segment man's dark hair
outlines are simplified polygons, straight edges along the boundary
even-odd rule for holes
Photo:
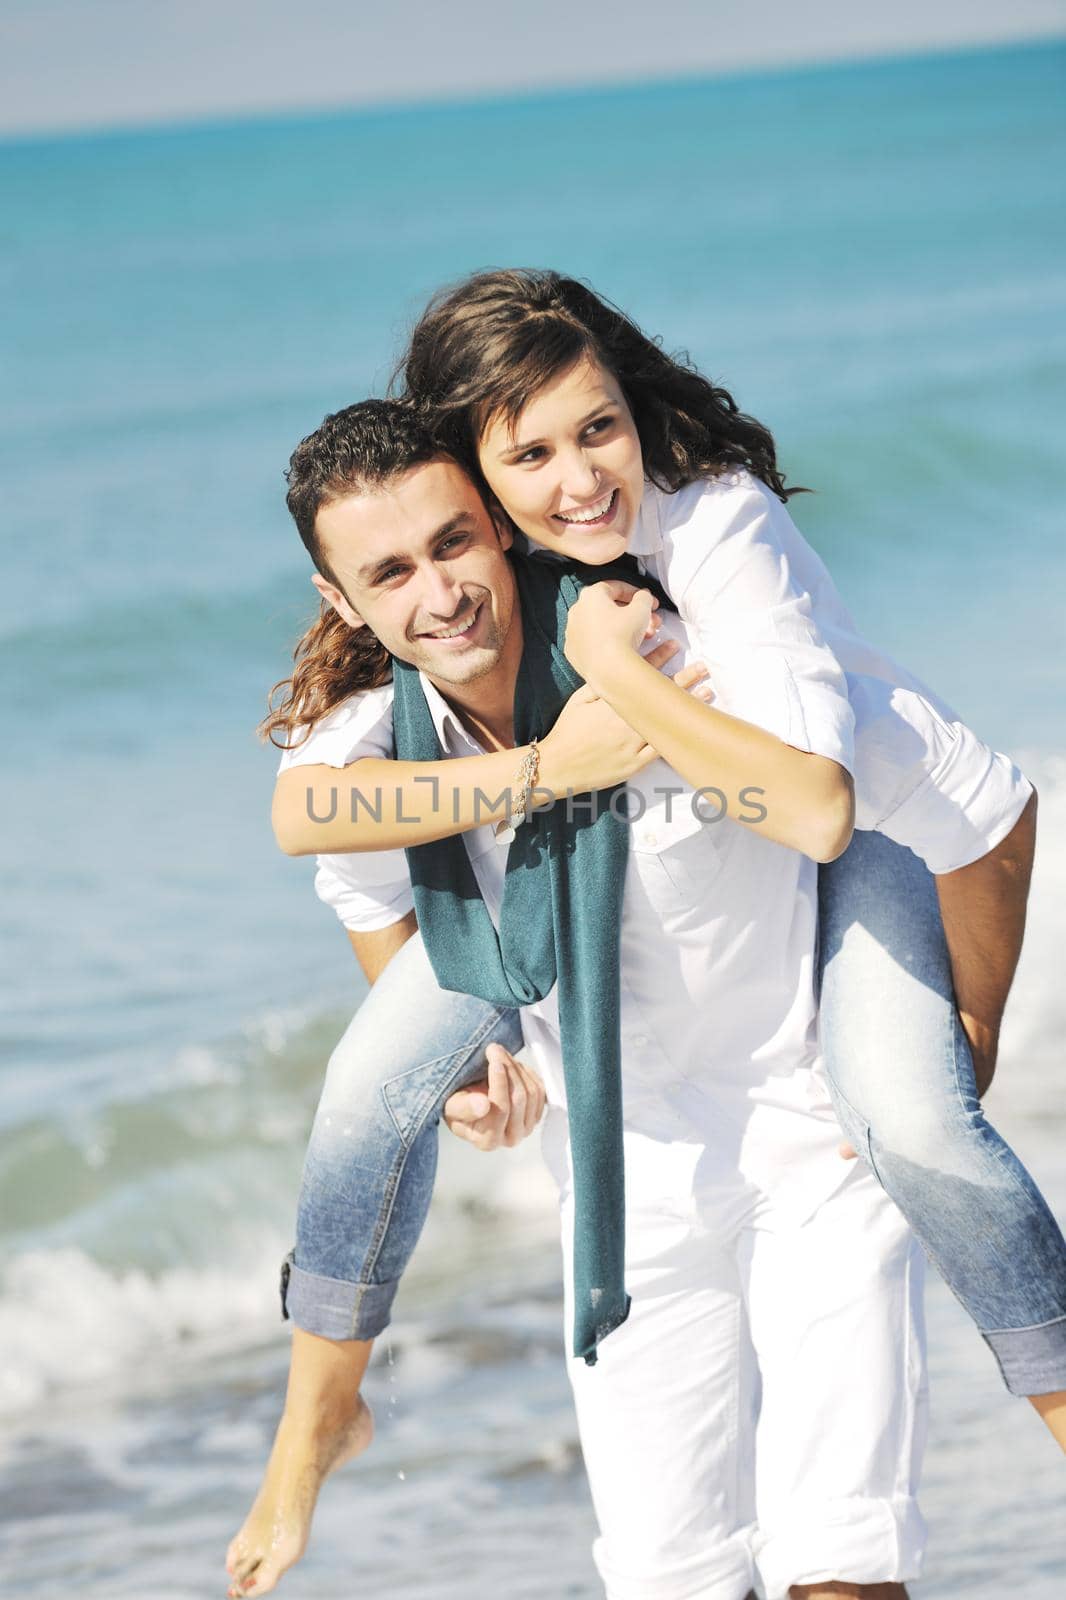
[[[397,477],[445,453],[431,431],[407,403],[370,398],[331,415],[293,451],[286,477],[288,484],[287,505],[313,563],[322,577],[344,592],[326,557],[315,528],[319,508],[347,495],[373,492]],[[317,722],[350,695],[388,683],[392,675],[391,657],[369,628],[352,629],[324,598],[317,617],[295,646],[293,675],[275,685],[270,697],[270,709],[259,731],[280,748],[299,746]]]
[[[324,554],[315,525],[319,508],[347,495],[370,491],[443,453],[429,429],[409,405],[399,401],[368,399],[327,416],[316,431],[301,441],[293,453],[285,476],[288,484],[287,505],[315,567],[324,578],[340,587]]]

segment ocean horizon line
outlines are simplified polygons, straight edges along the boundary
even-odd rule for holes
[[[683,73],[663,72],[637,76],[622,75],[610,81],[575,82],[556,87],[540,84],[488,91],[463,91],[426,96],[239,109],[231,113],[179,115],[111,123],[95,122],[54,129],[0,130],[0,154],[157,140],[163,142],[179,138],[290,130],[309,130],[351,122],[370,126],[421,114],[459,115],[522,108],[537,111],[591,99],[608,100],[674,89],[682,94],[699,91],[713,84],[743,89],[800,78],[835,77],[926,65],[937,66],[1066,52],[1066,26],[1057,29],[953,44],[918,43],[912,48],[858,50],[840,55],[784,58],[768,66],[763,61],[733,62],[718,69]]]

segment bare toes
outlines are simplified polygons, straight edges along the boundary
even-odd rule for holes
[[[264,1562],[258,1565],[254,1575],[244,1587],[242,1591],[242,1600],[255,1600],[273,1590],[281,1576],[291,1563]]]
[[[262,1564],[258,1557],[246,1556],[237,1562],[231,1574],[233,1581],[233,1589],[238,1593],[244,1595],[247,1591],[247,1585],[254,1581]]]

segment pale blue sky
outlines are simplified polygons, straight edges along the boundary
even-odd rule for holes
[[[1066,0],[892,0],[891,4],[865,5],[855,0],[614,0],[607,6],[562,0],[507,5],[503,0],[374,0],[317,0],[299,9],[291,0],[3,0],[0,16],[0,135],[244,115],[257,112],[459,97],[503,91],[702,73],[1066,34]]]

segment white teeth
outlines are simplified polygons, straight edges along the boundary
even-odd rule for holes
[[[579,524],[595,521],[604,516],[610,508],[616,491],[612,491],[603,501],[581,513],[557,513],[558,518],[568,523]]]
[[[466,632],[472,625],[477,611],[463,622],[449,630],[425,635],[429,638],[446,640]]]

